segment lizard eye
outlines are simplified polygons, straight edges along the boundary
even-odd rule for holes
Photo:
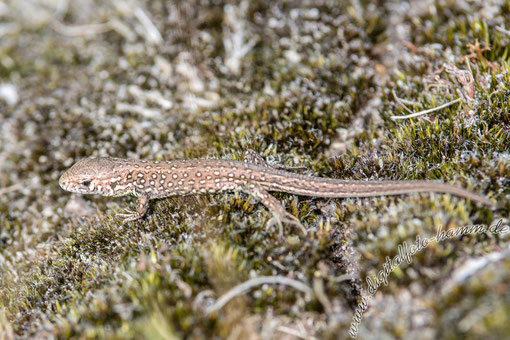
[[[89,187],[90,183],[91,185],[91,180],[85,180],[81,182],[81,185],[86,186],[84,187]]]

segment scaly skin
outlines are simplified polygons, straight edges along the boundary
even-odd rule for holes
[[[138,211],[119,215],[125,217],[124,223],[142,218],[146,213],[149,199],[161,198],[178,195],[217,193],[228,191],[243,191],[260,200],[274,215],[272,222],[278,223],[285,222],[301,226],[298,219],[285,211],[284,207],[267,191],[278,191],[307,196],[339,198],[344,197],[362,197],[405,194],[420,192],[438,192],[452,194],[491,206],[494,204],[484,197],[461,188],[439,182],[423,181],[350,181],[301,175],[269,167],[259,155],[250,150],[245,154],[245,162],[228,160],[200,159],[177,161],[144,161],[112,158],[108,157],[83,159],[75,164],[60,177],[59,184],[65,190],[85,194],[99,194],[105,196],[123,196],[132,194],[138,197]]]

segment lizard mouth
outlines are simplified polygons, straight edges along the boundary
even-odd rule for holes
[[[81,192],[77,186],[68,178],[67,173],[64,173],[59,179],[59,185],[63,190],[71,192]]]
[[[69,184],[65,177],[66,177],[64,173],[59,179],[59,184],[61,188],[67,191],[71,191],[69,189]]]

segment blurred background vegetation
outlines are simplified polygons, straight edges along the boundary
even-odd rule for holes
[[[398,244],[436,235],[436,230],[479,224],[509,223],[510,169],[509,66],[510,0],[481,1],[426,0],[422,1],[256,1],[13,0],[0,2],[0,338],[124,338],[331,339],[346,338],[354,310],[366,288],[365,277],[377,274],[388,257],[396,256]],[[363,199],[323,199],[274,194],[309,230],[306,236],[288,225],[280,236],[278,228],[265,227],[272,214],[244,194],[180,197],[155,201],[144,220],[121,227],[114,214],[135,202],[133,198],[82,197],[62,191],[57,178],[77,160],[91,155],[161,160],[201,157],[240,159],[246,149],[255,149],[273,164],[306,167],[305,174],[344,179],[375,180],[433,179],[463,186],[501,204],[495,211],[449,195],[429,194]],[[510,256],[508,234],[470,235],[432,244],[392,273],[387,286],[380,287],[359,327],[359,339],[508,338],[510,333]],[[290,279],[301,287],[262,283],[242,292],[213,314],[206,311],[237,284],[262,276]],[[445,105],[441,109],[403,120],[391,119]]]

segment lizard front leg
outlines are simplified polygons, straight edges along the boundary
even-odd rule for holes
[[[127,210],[128,213],[124,214],[117,214],[117,216],[122,217],[124,217],[122,224],[123,225],[129,222],[137,220],[143,217],[148,209],[148,205],[149,199],[147,195],[140,195],[138,198],[137,210],[134,212]]]

